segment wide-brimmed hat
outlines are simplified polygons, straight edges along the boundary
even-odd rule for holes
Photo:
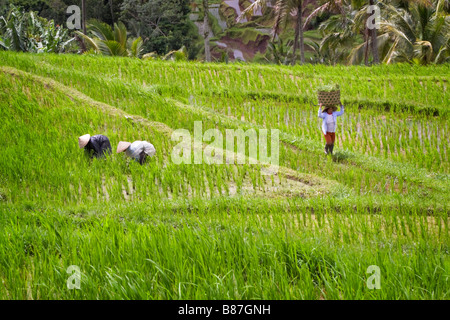
[[[131,144],[130,142],[120,141],[117,148],[117,153],[124,152]]]
[[[323,107],[322,112],[323,114],[323,112],[327,112],[328,107],[329,108],[331,108],[334,110],[332,111],[337,111],[337,106],[333,105],[327,105],[329,106],[325,105],[327,106],[321,106]]]
[[[88,134],[81,136],[78,138],[79,147],[80,149],[85,147],[89,142],[91,136]]]

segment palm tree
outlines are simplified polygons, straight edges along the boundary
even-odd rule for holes
[[[340,14],[332,16],[320,25],[319,30],[323,35],[323,37],[320,43],[320,47],[319,51],[325,61],[331,64],[342,63],[346,62],[349,53],[355,44],[358,34],[355,32],[353,27],[354,23],[353,15],[350,11],[343,15]]]
[[[450,16],[443,13],[443,1],[440,0],[431,5],[420,2],[408,6],[408,10],[395,8],[391,5],[386,5],[385,8],[386,21],[381,23],[381,31],[393,40],[389,52],[383,60],[387,63],[398,61],[417,61],[423,64],[433,63],[441,63],[449,60],[450,56]]]
[[[368,24],[369,15],[368,12],[368,6],[374,5],[373,0],[368,1],[364,0],[362,1],[352,2],[352,6],[356,11],[353,17],[352,22],[352,29],[355,34],[362,34],[363,39],[363,43],[358,45],[354,47],[349,57],[349,61],[351,64],[360,63],[363,56],[365,65],[369,65],[369,52],[372,52],[373,62],[375,64],[379,63],[379,41],[376,28],[369,29]]]
[[[374,5],[374,0],[369,0],[368,3],[364,0],[327,0],[321,2],[321,5],[317,8],[306,18],[304,28],[309,23],[311,19],[325,12],[338,13],[342,16],[341,25],[335,25],[338,29],[333,30],[333,34],[328,34],[322,42],[324,44],[328,44],[327,49],[329,46],[329,41],[336,45],[343,42],[348,43],[349,38],[351,38],[361,33],[365,42],[361,48],[364,48],[364,56],[365,64],[368,65],[369,45],[371,46],[374,63],[379,63],[377,32],[376,28],[369,29],[367,26],[368,13],[367,15],[367,5],[364,5],[365,1],[369,5]],[[357,21],[354,21],[352,12],[357,9],[359,14],[356,14]],[[352,25],[353,32],[348,31]],[[322,28],[325,29],[330,29],[329,26]]]
[[[370,29],[370,30],[372,49],[373,61],[375,64],[379,64],[380,61],[379,60],[378,48],[377,39],[377,31],[374,27]],[[374,6],[374,0],[369,0],[369,4],[370,6]]]
[[[305,64],[304,51],[303,19],[304,5],[305,0],[277,0],[274,7],[275,13],[275,21],[272,30],[272,40],[273,42],[280,31],[282,26],[286,26],[290,15],[295,18],[295,32],[293,50],[293,57],[292,64],[295,64],[296,54],[297,47],[300,49],[300,58],[301,64]],[[263,9],[267,7],[268,0],[257,0],[249,6],[238,16],[237,21],[239,21],[245,16],[250,18],[254,12],[260,8]]]
[[[115,56],[127,56],[140,58],[142,54],[143,44],[141,37],[134,39],[127,39],[127,31],[125,25],[121,22],[114,24],[114,31],[108,24],[97,21],[94,21],[89,24],[88,29],[94,36],[90,37],[83,33],[78,31],[74,31],[87,42],[96,53],[100,53],[104,55]]]
[[[404,61],[409,62],[416,61],[424,64],[432,62],[437,63],[441,63],[449,60],[450,50],[450,17],[443,13],[443,0],[435,1],[434,5],[427,1],[421,0],[415,1],[410,1],[407,7],[397,7],[388,3],[380,3],[382,20],[380,24],[379,34],[376,39],[376,47],[381,59],[383,63],[390,63]],[[349,61],[354,64],[359,64],[365,55],[367,41],[353,49]],[[360,25],[365,11],[362,8],[355,18],[355,25]],[[399,5],[399,1],[392,1],[392,4]]]
[[[312,11],[309,15],[305,20],[304,25],[304,29],[311,20],[313,18],[326,12],[334,12],[342,14],[344,17],[347,13],[347,10],[348,4],[346,0],[328,0],[324,1],[320,1],[321,5]]]
[[[82,0],[81,3],[82,1],[82,29],[84,34],[86,34],[86,0]]]
[[[111,14],[112,24],[114,24],[114,17],[113,4],[112,0],[109,0],[109,5]]]
[[[82,28],[83,34],[86,34],[86,0],[82,0],[81,2],[82,8],[82,13],[81,11],[82,18],[81,16],[82,24]],[[81,45],[80,44],[81,50],[81,52],[85,52],[86,50],[86,43],[82,39],[77,36],[76,36]]]

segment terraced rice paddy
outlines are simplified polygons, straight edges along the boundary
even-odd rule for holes
[[[337,66],[275,67],[239,64],[178,63],[89,56],[23,54],[0,52],[1,157],[0,164],[0,299],[448,299],[450,287],[449,228],[449,122],[448,65],[424,67],[398,64],[368,68]],[[265,164],[174,164],[170,156],[177,142],[172,139],[173,130],[184,129],[193,132],[195,121],[201,121],[203,131],[216,128],[225,135],[225,129],[279,129],[279,171],[273,175],[265,174]],[[89,160],[78,147],[77,137],[87,133],[108,135],[115,151],[118,141],[148,140],[154,145],[158,154],[143,166],[115,152],[106,158]],[[339,82],[345,114],[338,119],[334,157],[325,157],[314,88],[328,82]],[[77,265],[82,273],[80,290],[69,290],[67,267]],[[367,268],[372,265],[380,267],[381,289],[369,289]],[[224,140],[216,151],[227,148]]]

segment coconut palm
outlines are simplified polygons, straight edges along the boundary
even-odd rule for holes
[[[380,31],[392,37],[393,43],[388,54],[385,56],[384,61],[388,63],[395,61],[417,61],[423,64],[432,63],[441,63],[449,60],[450,54],[450,16],[442,12],[444,1],[440,0],[431,5],[427,5],[423,3],[409,4],[409,10],[400,9],[396,8],[391,5],[386,5],[385,8],[387,19],[381,23],[381,27]]]
[[[88,24],[88,31],[92,33],[93,37],[91,37],[78,31],[74,31],[81,37],[82,37],[95,52],[110,56],[127,56],[140,58],[142,54],[143,48],[142,49],[143,43],[141,37],[133,39],[127,39],[127,31],[125,25],[121,22],[114,24],[114,30],[107,24],[97,21],[93,21]]]
[[[295,60],[297,48],[300,48],[300,58],[301,64],[305,64],[304,51],[303,18],[304,7],[306,0],[277,0],[274,7],[275,15],[275,21],[272,30],[272,41],[274,41],[277,34],[279,34],[282,27],[286,26],[290,16],[295,19],[295,32],[293,48],[293,58],[292,63],[295,64]],[[263,11],[267,6],[268,2],[272,2],[269,0],[256,0],[242,12],[240,16],[238,16],[237,21],[240,21],[244,16],[251,17],[255,11],[261,8]]]
[[[324,1],[319,1],[319,6],[310,13],[308,17],[306,17],[304,24],[304,29],[314,17],[324,14],[325,12],[338,13],[339,13],[345,16],[347,13],[349,8],[352,6],[348,4],[352,2],[351,1],[345,0],[326,0]]]
[[[374,5],[372,0],[370,1],[361,1],[357,3],[353,3],[353,9],[357,10],[353,12],[351,28],[355,34],[360,34],[363,38],[363,43],[356,45],[353,49],[349,56],[349,64],[359,64],[364,59],[365,66],[369,64],[369,53],[372,52],[373,63],[379,63],[380,59],[379,58],[380,45],[386,44],[384,40],[378,37],[376,28],[369,29],[368,24],[368,20],[369,16],[368,12],[368,6]]]
[[[358,32],[354,30],[353,26],[354,24],[354,20],[353,13],[349,11],[344,15],[341,14],[332,16],[321,24],[318,29],[322,33],[323,37],[320,43],[320,47],[319,51],[325,62],[334,65],[337,63],[345,63],[350,52],[354,46],[357,40]]]
[[[288,59],[290,52],[290,48],[292,47],[287,47],[283,44],[283,40],[280,38],[276,41],[270,41],[268,47],[268,54],[269,58],[268,60],[280,65],[282,64],[287,65],[288,63]]]
[[[434,4],[425,0],[418,0],[413,3],[409,2],[407,7],[395,2],[396,7],[389,3],[380,3],[380,7],[382,11],[382,18],[376,44],[377,52],[380,53],[381,59],[384,63],[390,63],[404,61],[410,62],[415,61],[425,64],[430,62],[439,63],[447,61],[450,53],[449,34],[450,36],[450,17],[442,12],[444,7],[443,5],[445,1],[435,1]],[[366,55],[367,49],[367,41],[354,48],[348,61],[353,64],[359,64]],[[359,25],[362,23],[364,12],[362,8],[355,18],[355,25]]]
[[[380,62],[378,48],[377,29],[375,28],[371,28],[369,32],[370,33],[371,41],[372,53],[373,57],[373,61],[376,65],[377,64]],[[369,0],[369,4],[370,6],[374,6],[375,3],[374,0]],[[367,22],[366,24],[366,29],[367,27]],[[367,37],[367,41],[368,43],[368,39]]]
[[[320,6],[314,10],[305,20],[304,29],[312,18],[327,12],[340,14],[341,18],[334,16],[330,17],[331,21],[327,21],[323,23],[322,30],[332,31],[327,33],[322,43],[326,49],[335,51],[340,58],[345,54],[334,46],[340,46],[344,44],[346,46],[350,43],[355,42],[357,36],[361,34],[364,41],[363,45],[364,51],[365,64],[368,65],[369,44],[371,44],[374,63],[379,63],[377,37],[377,30],[373,28],[369,29],[367,26],[367,20],[369,16],[367,13],[367,5],[374,5],[374,0],[328,0],[319,2]]]

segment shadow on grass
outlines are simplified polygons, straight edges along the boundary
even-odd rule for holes
[[[7,198],[6,193],[4,193],[0,188],[0,202],[6,202],[7,200]]]
[[[343,162],[350,159],[351,157],[352,156],[348,153],[344,151],[340,151],[333,154],[332,157],[333,162]]]

